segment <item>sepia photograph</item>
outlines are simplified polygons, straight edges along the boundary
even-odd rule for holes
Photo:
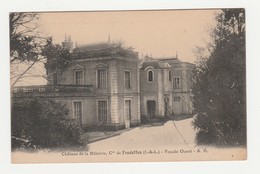
[[[11,138],[11,163],[90,163],[113,162],[165,162],[188,161],[230,161],[247,159],[247,110],[246,77],[246,12],[244,8],[207,8],[203,9],[131,10],[78,11],[9,12],[10,62]]]

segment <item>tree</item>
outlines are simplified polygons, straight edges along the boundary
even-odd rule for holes
[[[246,144],[246,87],[245,64],[245,13],[244,9],[224,9],[217,17],[217,25],[213,32],[213,44],[211,44],[212,50],[208,58],[202,58],[198,64],[196,69],[194,78],[195,82],[193,89],[194,97],[194,105],[196,116],[193,122],[194,127],[198,130],[196,138],[198,144],[232,145],[242,145]]]
[[[45,68],[47,71],[48,79],[50,84],[56,84],[57,82],[57,78],[62,76],[60,74],[61,73],[68,67],[71,62],[72,55],[71,54],[68,48],[65,47],[58,44],[53,44],[52,39],[53,38],[48,38],[46,44],[43,49],[42,54],[46,59],[46,61],[44,64]],[[50,77],[50,74],[56,74],[56,77]],[[56,78],[56,80],[53,79]],[[52,80],[52,81],[50,80],[51,78]]]
[[[11,74],[12,88],[37,62],[40,62],[44,59],[41,55],[42,47],[45,43],[45,38],[40,37],[38,29],[39,27],[38,23],[39,15],[38,13],[10,13],[9,19],[10,35],[10,56]]]

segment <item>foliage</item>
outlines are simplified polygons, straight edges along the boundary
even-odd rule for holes
[[[41,55],[42,47],[45,43],[45,39],[39,36],[39,27],[38,23],[39,15],[38,13],[10,13],[9,17],[10,37],[10,54],[11,74],[12,86],[14,86],[32,67],[38,62],[42,61],[43,57]],[[19,67],[16,67],[22,63],[24,65],[21,71],[18,71]]]
[[[45,68],[49,71],[63,71],[71,62],[71,54],[69,50],[69,49],[58,44],[53,44],[52,39],[52,38],[48,38],[46,44],[43,49],[43,56],[47,57],[46,58]]]
[[[118,56],[129,57],[137,57],[137,53],[133,51],[134,49],[133,47],[129,47],[125,46],[123,42],[114,42],[116,43],[112,43],[112,44],[114,48],[114,54]]]
[[[82,145],[83,141],[81,137],[82,133],[81,129],[74,120],[70,120],[68,116],[69,112],[66,106],[49,99],[32,98],[34,99],[27,98],[21,99],[14,99],[12,104],[11,123],[12,145],[12,149],[23,148],[27,149],[50,148],[63,146],[76,145]]]
[[[34,21],[38,19],[38,17],[39,17],[37,13],[10,13],[9,23],[10,27],[10,53],[11,59],[10,61],[11,63],[19,59],[20,61],[31,60],[35,59],[37,57],[38,53],[38,44],[36,40],[35,34],[33,31],[39,27],[35,24],[33,24]]]
[[[245,65],[245,14],[244,9],[225,9],[217,16],[218,24],[213,34],[213,48],[208,58],[201,58],[196,70],[194,78],[195,83],[193,88],[194,98],[194,105],[196,116],[193,122],[194,128],[199,129],[196,138],[198,144],[232,145],[242,145],[246,144],[246,88]]]

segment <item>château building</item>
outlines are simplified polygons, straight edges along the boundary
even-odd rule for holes
[[[195,66],[193,64],[182,62],[176,58],[164,59],[156,59],[152,58],[145,60],[139,60],[137,52],[127,50],[121,46],[110,42],[79,46],[73,49],[73,43],[70,36],[66,37],[62,45],[70,50],[72,54],[72,61],[66,70],[58,72],[47,70],[48,85],[15,87],[13,91],[13,98],[25,97],[34,97],[38,96],[43,97],[52,98],[66,105],[70,111],[70,117],[74,119],[83,127],[88,127],[117,130],[141,124],[141,116],[151,118],[158,117],[162,117],[173,114],[175,115],[192,114],[192,92],[191,90],[192,82],[190,77]]]
[[[147,58],[141,63],[140,74],[140,87],[141,109],[141,115],[149,118],[158,117],[162,117],[170,115],[187,115],[192,114],[193,110],[192,96],[192,75],[195,65],[190,63],[185,62],[181,62],[178,58],[165,58],[155,59]]]

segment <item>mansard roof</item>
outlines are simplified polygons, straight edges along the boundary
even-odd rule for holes
[[[103,43],[99,43],[93,44],[83,45],[74,49],[73,52],[73,58],[78,59],[88,59],[100,57],[129,57],[136,58],[138,57],[138,53],[133,51],[133,49],[129,47],[129,48],[123,46],[122,44],[118,43],[109,43],[101,42]]]
[[[142,64],[141,69],[144,70],[149,67],[152,67],[154,69],[166,69],[171,67],[169,63],[162,61],[154,60],[156,61],[144,61]]]
[[[150,61],[143,61],[140,66],[142,70],[144,70],[149,67],[154,68],[152,69],[156,69],[173,68],[195,68],[195,64],[190,63],[186,62],[183,62],[176,58],[164,58],[160,59],[153,59]]]
[[[100,42],[102,43],[87,44],[76,47],[73,51],[74,52],[79,52],[94,51],[98,51],[104,49],[110,48],[114,46],[115,45],[110,44],[112,43]]]

